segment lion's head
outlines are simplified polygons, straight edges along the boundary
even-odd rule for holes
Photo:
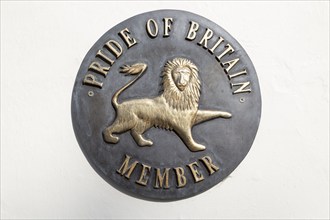
[[[189,60],[184,58],[177,58],[167,61],[164,67],[162,74],[163,78],[162,82],[163,86],[163,95],[166,101],[169,105],[175,109],[180,110],[197,109],[200,96],[200,81],[198,75],[198,69],[196,65]]]

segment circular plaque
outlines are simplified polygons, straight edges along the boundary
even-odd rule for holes
[[[110,29],[92,46],[81,64],[74,86],[72,97],[72,118],[75,135],[84,154],[91,165],[100,176],[115,188],[130,195],[148,200],[169,201],[187,198],[206,191],[224,179],[237,167],[247,154],[257,133],[261,112],[261,97],[256,72],[250,59],[239,43],[221,27],[206,18],[189,12],[174,10],[161,10],[141,14],[128,19]]]

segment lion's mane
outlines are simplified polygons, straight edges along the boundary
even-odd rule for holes
[[[198,74],[198,69],[196,65],[189,60],[184,58],[177,58],[167,61],[164,67],[162,74],[162,81],[163,91],[162,95],[168,105],[174,109],[183,111],[184,110],[192,110],[198,108],[198,103],[200,96],[200,82]],[[179,67],[188,67],[191,71],[191,78],[189,84],[184,91],[180,91],[175,84],[172,77],[172,71]]]

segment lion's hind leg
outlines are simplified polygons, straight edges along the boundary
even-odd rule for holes
[[[127,123],[123,122],[119,122],[119,121],[117,118],[114,123],[110,126],[106,128],[103,132],[103,135],[106,142],[116,144],[114,143],[118,143],[119,139],[120,138],[116,136],[112,133],[121,133],[126,131],[130,129],[130,127]]]
[[[149,146],[153,145],[153,142],[151,140],[145,139],[142,135],[143,133],[151,127],[150,124],[142,120],[138,120],[136,124],[131,130],[131,134],[134,139],[139,146]]]

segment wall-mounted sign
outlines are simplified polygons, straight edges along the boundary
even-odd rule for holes
[[[108,183],[120,190],[133,196],[145,199],[169,201],[191,197],[207,190],[224,179],[235,169],[248,153],[256,134],[261,114],[261,99],[257,76],[251,61],[245,51],[236,40],[223,29],[214,23],[198,15],[183,11],[171,10],[159,10],[137,15],[117,25],[104,34],[92,47],[82,62],[75,83],[72,98],[72,117],[74,130],[81,149],[92,166]]]

